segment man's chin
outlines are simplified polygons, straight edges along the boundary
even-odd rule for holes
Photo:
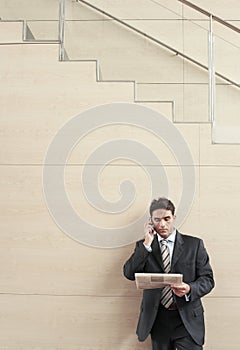
[[[162,238],[167,238],[169,236],[169,232],[166,230],[159,230],[158,233]]]

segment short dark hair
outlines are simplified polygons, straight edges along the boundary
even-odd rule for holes
[[[152,216],[152,212],[155,210],[160,209],[170,210],[172,213],[173,216],[175,213],[175,207],[173,203],[168,199],[164,197],[161,197],[157,199],[154,199],[151,203],[149,211],[150,211],[150,216]]]

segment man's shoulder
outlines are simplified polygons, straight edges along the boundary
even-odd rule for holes
[[[179,235],[183,240],[183,241],[188,242],[192,242],[190,243],[194,242],[199,243],[201,240],[202,242],[202,239],[196,236],[191,235],[179,232],[178,230],[177,232]]]
[[[137,246],[140,246],[138,245],[142,246],[144,241],[144,239],[140,239],[142,240],[138,240],[136,243]]]

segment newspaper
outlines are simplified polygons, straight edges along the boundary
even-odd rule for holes
[[[183,275],[181,274],[161,273],[135,273],[135,277],[137,289],[146,289],[163,288],[163,287],[172,285],[181,284],[183,279]]]

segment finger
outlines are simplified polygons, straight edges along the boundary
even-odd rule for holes
[[[175,285],[173,286],[171,286],[171,288],[177,291],[179,291],[183,288],[181,286]]]

